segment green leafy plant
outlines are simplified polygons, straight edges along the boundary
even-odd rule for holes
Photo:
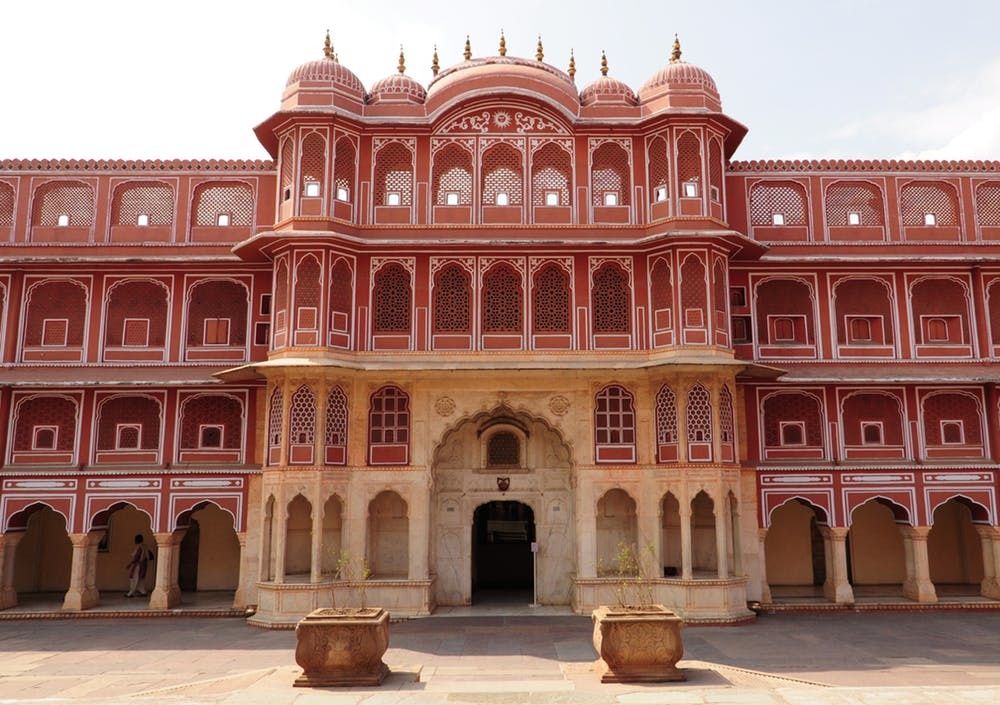
[[[619,607],[623,609],[645,609],[653,605],[653,581],[649,578],[646,568],[647,564],[652,564],[655,557],[655,550],[651,544],[647,544],[645,548],[649,555],[650,560],[644,563],[636,543],[619,542],[615,556],[615,566],[609,573],[615,577],[615,594]]]
[[[366,610],[368,580],[371,576],[371,569],[365,557],[352,557],[350,553],[345,550],[341,550],[337,558],[335,576],[336,580],[346,582],[353,594],[357,597],[356,601],[359,605],[358,610]],[[333,607],[336,608],[335,599],[336,590],[334,587]],[[346,610],[351,608],[342,608]]]

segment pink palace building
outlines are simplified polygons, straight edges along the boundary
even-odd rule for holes
[[[614,600],[617,547],[634,544],[656,599],[693,621],[736,622],[752,616],[747,603],[801,599],[846,604],[863,599],[978,602],[1000,599],[997,499],[1000,473],[1000,161],[733,161],[747,128],[726,114],[714,78],[672,48],[638,91],[615,78],[603,56],[596,80],[578,83],[572,56],[566,71],[548,62],[540,39],[533,57],[475,54],[467,40],[462,62],[441,69],[436,50],[428,87],[408,76],[402,52],[397,72],[367,87],[339,60],[328,39],[322,56],[291,71],[276,112],[254,129],[273,161],[89,161],[9,159],[0,162],[0,609],[47,599],[67,610],[86,610],[128,586],[124,566],[139,532],[156,555],[146,583],[150,608],[175,608],[200,590],[225,592],[261,626],[286,626],[317,606],[352,604],[367,572],[367,601],[403,615],[499,599],[569,606],[581,612]]]

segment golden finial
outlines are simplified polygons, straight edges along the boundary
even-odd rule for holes
[[[439,60],[436,45],[434,45],[434,51],[432,61],[431,69],[434,76],[438,75],[440,69],[439,64]]]
[[[542,62],[544,58],[543,44],[542,43],[541,37],[539,34],[536,49],[536,61]]]
[[[471,60],[472,56],[471,44],[470,39],[468,34],[465,43],[463,56],[465,61]]]
[[[608,64],[606,54],[604,50],[602,50],[601,62],[601,66],[600,71],[602,76],[606,77],[608,74]]]
[[[498,54],[502,57],[506,55],[506,43],[504,33],[502,28],[500,34],[499,45],[498,50]]]
[[[327,29],[326,32],[324,43],[323,53],[325,58],[333,60],[334,56],[333,49],[329,29]]]
[[[571,47],[571,53],[569,61],[568,72],[569,77],[570,76],[571,80],[575,82],[575,76],[576,72],[575,59],[574,53]]]
[[[676,33],[675,35],[670,58],[670,63],[677,63],[681,61],[681,48],[678,36]]]
[[[404,54],[403,47],[404,46],[400,45],[400,50],[397,69],[399,74],[405,74],[405,59]]]

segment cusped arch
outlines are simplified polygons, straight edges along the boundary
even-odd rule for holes
[[[106,529],[109,525],[111,516],[118,511],[130,507],[143,514],[148,518],[151,529],[155,531],[157,526],[153,515],[146,509],[128,500],[117,500],[105,508],[94,511],[87,517],[87,523],[85,530],[89,532],[102,529]]]
[[[233,522],[233,530],[238,532],[239,526],[239,521],[237,515],[230,509],[216,501],[210,499],[206,499],[198,502],[190,508],[175,512],[171,519],[170,530],[175,531],[182,528],[187,528],[193,515],[197,512],[209,506],[213,506],[230,516]]]
[[[785,499],[778,504],[774,506],[767,512],[765,526],[767,528],[771,526],[774,513],[782,507],[793,502],[803,505],[812,510],[816,516],[817,523],[823,526],[829,526],[830,520],[832,513],[829,508],[818,505],[809,498],[799,495],[795,495]]]
[[[911,509],[888,497],[879,494],[864,498],[863,500],[854,502],[848,506],[845,517],[847,526],[850,527],[853,523],[854,513],[862,507],[866,505],[874,502],[886,507],[892,512],[894,519],[897,524],[905,524],[914,525],[913,515]]]
[[[958,492],[942,499],[929,507],[928,516],[928,525],[933,526],[937,510],[949,502],[954,500],[966,507],[970,512],[973,524],[988,525],[994,525],[994,517],[989,507],[963,493]]]
[[[0,525],[0,536],[9,531],[15,531],[19,532],[27,529],[27,525],[32,515],[39,511],[48,509],[61,516],[64,520],[67,533],[69,533],[72,529],[70,517],[64,512],[52,504],[43,500],[37,500],[19,510],[12,513],[6,520],[5,524]]]

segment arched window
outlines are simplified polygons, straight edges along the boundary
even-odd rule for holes
[[[819,400],[811,395],[793,392],[771,394],[764,400],[762,408],[763,416],[762,420],[765,455],[770,455],[767,449],[779,449],[785,446],[807,446],[821,449],[823,445],[823,433],[822,410]]]
[[[280,461],[280,452],[282,431],[283,401],[283,392],[281,388],[276,386],[273,390],[270,399],[268,410],[268,451],[269,465],[278,465]]]
[[[57,182],[47,183],[38,188],[34,195],[34,203],[32,215],[32,225],[47,227],[69,226],[76,227],[88,227],[94,225],[95,209],[94,191],[91,186],[81,182],[73,181]]]
[[[409,396],[397,386],[389,385],[379,389],[372,395],[369,417],[369,461],[371,465],[394,464],[403,465],[409,462],[408,452],[410,432]]]
[[[353,141],[347,137],[341,137],[335,144],[334,171],[334,201],[349,203],[354,201],[356,174],[356,151]]]
[[[606,263],[593,272],[592,278],[591,304],[592,312],[592,327],[595,334],[630,334],[631,295],[628,274],[614,263]]]
[[[62,454],[50,460],[40,462],[69,462],[75,449],[76,427],[78,412],[77,401],[67,396],[46,394],[23,398],[16,402],[14,414],[14,428],[12,448],[14,462],[18,461],[18,454],[23,453]],[[30,462],[39,462],[32,458]]]
[[[287,257],[282,257],[278,262],[275,268],[273,298],[274,338],[274,348],[283,348],[287,342],[288,308],[288,294],[289,272]]]
[[[754,290],[758,337],[761,346],[784,345],[814,345],[813,293],[810,284],[796,279],[771,278],[758,283]],[[785,351],[772,351],[764,346],[764,354],[786,355]]]
[[[472,301],[471,276],[467,270],[457,263],[451,263],[444,266],[435,274],[433,296],[433,330],[435,334],[458,334],[471,335],[471,317]]]
[[[199,394],[187,397],[181,404],[180,423],[181,428],[179,448],[181,452],[180,460],[185,463],[185,451],[230,451],[238,461],[242,454],[243,442],[242,431],[243,403],[233,396],[222,394]]]
[[[482,190],[481,200],[484,206],[521,206],[523,202],[523,160],[522,153],[510,145],[501,143],[489,148],[482,156],[481,176]]]
[[[487,466],[501,468],[520,467],[520,440],[514,433],[507,431],[500,431],[490,436],[487,442]]]
[[[329,298],[331,317],[330,326],[331,330],[330,345],[336,347],[347,348],[350,344],[349,336],[352,328],[353,310],[353,272],[351,266],[345,258],[339,258],[332,267],[330,273]]]
[[[129,182],[116,187],[112,202],[112,224],[123,226],[169,226],[173,223],[174,205],[173,191],[166,183],[152,181],[150,182]]]
[[[0,227],[9,227],[13,226],[14,220],[15,196],[14,188],[9,184],[4,182],[0,182]]]
[[[340,386],[333,386],[328,393],[326,410],[325,427],[326,464],[337,465],[343,465],[347,463],[348,425],[349,416],[347,396]]]
[[[87,309],[88,291],[81,282],[74,280],[47,280],[30,285],[27,293],[26,318],[24,337],[25,348],[47,347],[59,347],[78,348],[82,346],[87,328]],[[26,350],[25,358],[30,358]]]
[[[654,327],[655,331],[671,331],[673,324],[673,290],[671,265],[667,258],[661,257],[655,261],[650,272],[650,289]],[[657,340],[657,344],[672,344],[672,335],[661,341]]]
[[[116,283],[108,292],[105,332],[105,347],[110,348],[137,348],[141,347],[162,348],[165,344],[168,309],[168,292],[164,285],[156,281],[135,280]]]
[[[373,297],[373,331],[377,334],[410,334],[412,294],[410,275],[404,267],[397,263],[390,263],[378,270],[374,276]]]
[[[136,395],[122,395],[111,397],[99,404],[97,424],[97,451],[158,451],[160,444],[161,407],[159,402],[151,397]]]
[[[668,145],[666,139],[661,136],[656,136],[650,142],[647,149],[647,155],[650,201],[654,203],[661,202],[667,202],[669,198],[669,166]]]
[[[706,265],[699,255],[689,254],[684,259],[681,265],[681,301],[683,309],[683,327],[688,328],[707,328],[707,296]]]
[[[532,326],[534,334],[559,333],[567,334],[571,332],[571,300],[569,274],[557,264],[549,263],[541,267],[535,274],[532,295]]]
[[[451,143],[434,152],[432,192],[433,203],[437,206],[468,206],[472,204],[473,183],[472,156],[470,152],[457,144]]]
[[[677,409],[676,397],[672,389],[668,385],[663,385],[656,394],[655,405],[656,434],[658,451],[657,456],[658,463],[678,461],[677,447],[678,441]]]
[[[759,182],[752,187],[750,193],[751,224],[755,226],[802,226],[807,224],[807,202],[805,190],[800,183],[789,181],[776,181],[772,182]]]
[[[380,148],[375,155],[375,181],[374,185],[376,206],[403,206],[408,207],[412,205],[413,169],[413,154],[403,142],[394,141]]]
[[[687,427],[687,442],[690,461],[710,461],[712,457],[712,411],[711,398],[707,389],[699,383],[688,390],[686,415]]]
[[[298,262],[295,272],[294,290],[295,302],[295,344],[316,346],[320,342],[318,332],[320,317],[319,313],[321,294],[321,267],[317,258],[312,255],[307,255]]]
[[[923,428],[926,444],[931,447],[949,445],[955,445],[955,440],[960,437],[964,446],[978,447],[978,455],[982,455],[983,438],[982,423],[982,401],[969,393],[945,392],[930,393],[922,399]],[[939,449],[935,451],[935,457],[941,457],[946,451]],[[968,451],[960,454],[968,456]]]
[[[631,185],[629,152],[622,146],[614,142],[606,142],[595,148],[591,156],[591,180],[592,200],[593,206],[630,206]]]
[[[735,458],[735,426],[733,397],[727,385],[723,385],[719,395],[720,411],[720,439],[722,446],[723,462],[733,462]]]
[[[893,322],[894,310],[888,283],[882,279],[871,279],[849,278],[837,282],[833,289],[833,301],[838,345],[894,345],[894,326]]]
[[[286,137],[282,142],[279,161],[280,165],[280,179],[282,192],[281,199],[283,201],[290,199],[292,194],[292,190],[294,183],[294,174],[295,170],[294,157],[295,146],[293,137]]]
[[[635,462],[635,417],[633,397],[629,391],[619,385],[609,385],[598,392],[595,398],[595,421],[596,463]]]
[[[726,270],[725,261],[721,258],[717,258],[713,268],[713,306],[715,313],[715,326],[718,332],[725,331],[728,327],[728,320],[729,320],[727,308],[728,294],[728,278]],[[725,344],[726,341],[718,340],[718,344]]]
[[[722,199],[723,177],[723,160],[721,142],[716,136],[710,139],[709,150],[709,173],[710,195],[712,201],[721,203]]]
[[[831,184],[826,190],[825,201],[826,224],[831,227],[839,227],[856,225],[865,226],[884,226],[884,206],[882,193],[878,186],[869,182],[853,181],[842,181]]]
[[[523,304],[521,275],[508,265],[502,263],[494,266],[483,275],[482,310],[482,331],[489,334],[496,333],[521,333],[523,329]]]
[[[842,421],[844,441],[850,455],[850,446],[875,445],[903,446],[905,421],[900,400],[894,395],[871,393],[855,393],[844,398],[842,404]]]
[[[196,188],[194,196],[194,226],[251,227],[253,223],[254,210],[253,195],[250,187],[246,183],[232,182],[210,182],[201,184]]]
[[[1000,182],[993,181],[980,184],[976,190],[976,200],[978,216],[980,226],[991,227],[1000,226]],[[2,220],[3,207],[0,205],[0,220]],[[3,199],[2,192],[0,192],[0,204]]]
[[[236,282],[228,280],[203,280],[193,285],[190,290],[187,315],[187,348],[214,346],[242,347],[246,345],[248,294],[246,287]]]
[[[289,413],[289,437],[291,445],[312,445],[315,441],[315,426],[316,404],[315,396],[310,387],[302,385],[292,395]]]
[[[700,138],[692,132],[686,132],[677,139],[676,147],[677,157],[677,168],[680,192],[680,196],[686,198],[700,198],[703,180],[702,175]]]
[[[917,345],[969,345],[970,329],[968,315],[967,284],[954,279],[942,277],[923,278],[911,286],[911,302]],[[921,352],[934,354],[933,350]]]
[[[531,165],[532,185],[532,206],[570,206],[572,202],[572,163],[571,154],[554,142],[549,142],[532,153]]]
[[[900,206],[904,226],[923,226],[928,225],[955,226],[959,224],[959,211],[958,198],[954,188],[950,184],[931,182],[910,182],[900,188]]]
[[[301,163],[300,170],[302,182],[302,195],[309,197],[321,197],[326,171],[326,141],[323,136],[317,133],[310,133],[303,139],[301,149]]]

